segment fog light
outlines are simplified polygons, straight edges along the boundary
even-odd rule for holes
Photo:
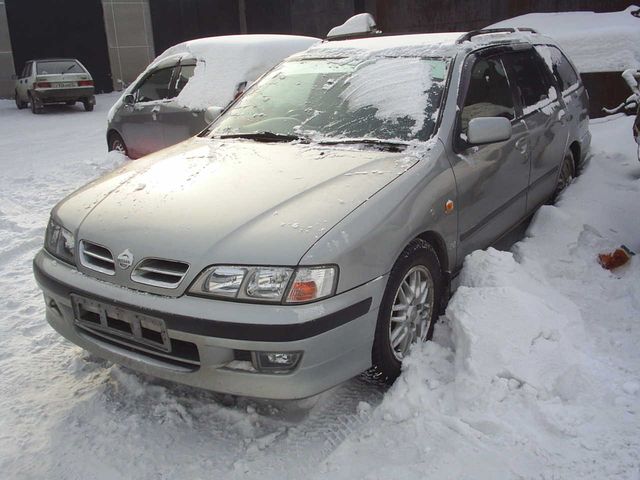
[[[265,371],[275,373],[283,373],[291,371],[297,367],[303,352],[254,352],[253,359],[255,368],[260,371]]]

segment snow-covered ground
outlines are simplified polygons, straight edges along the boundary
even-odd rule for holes
[[[40,246],[50,208],[68,192],[126,160],[117,154],[105,154],[105,114],[117,95],[100,95],[94,113],[61,107],[37,116],[16,109],[12,102],[0,101],[0,434],[0,478],[17,479],[222,478],[297,479],[302,477],[388,479],[435,478],[640,479],[640,258],[611,274],[596,264],[597,253],[624,244],[640,252],[640,164],[636,159],[629,117],[609,118],[592,123],[593,154],[585,171],[555,205],[541,208],[524,238],[508,253],[490,249],[468,256],[459,288],[436,330],[435,341],[415,348],[400,379],[386,392],[363,376],[310,400],[295,402],[273,402],[236,399],[148,378],[90,356],[57,335],[44,321],[44,303],[32,277],[30,261]]]

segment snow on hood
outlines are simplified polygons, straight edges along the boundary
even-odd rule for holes
[[[179,103],[191,109],[204,109],[210,106],[224,107],[231,101],[239,83],[246,81],[250,83],[290,55],[305,49],[321,40],[311,37],[280,35],[234,35],[199,39],[185,42],[169,48],[155,60],[153,64],[173,55],[181,54],[198,60],[194,75],[177,98]]]
[[[270,144],[238,140],[221,142],[198,138],[187,141],[138,160],[76,192],[58,205],[54,214],[70,229],[78,229],[79,238],[87,238],[119,251],[130,248],[145,252],[147,256],[181,259],[190,263],[206,265],[217,261],[283,265],[296,264],[304,252],[344,217],[410,168],[419,159],[410,149],[401,153],[364,149],[292,144]],[[163,238],[164,242],[150,242],[149,238]],[[262,246],[255,248],[258,237]]]
[[[513,27],[530,27],[555,39],[573,61],[581,72],[623,71],[629,68],[640,68],[640,19],[631,13],[640,9],[638,6],[630,6],[625,11],[605,13],[584,12],[534,13],[511,18],[491,25],[486,28]]]

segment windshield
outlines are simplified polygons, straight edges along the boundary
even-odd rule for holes
[[[275,69],[250,90],[213,125],[211,134],[215,136],[255,134],[266,132],[287,137],[310,137],[318,141],[342,139],[373,139],[385,141],[427,140],[434,132],[449,62],[443,59],[412,57],[377,57],[364,60],[351,58],[327,59],[308,59],[287,61]]]
[[[52,74],[75,73],[84,73],[84,71],[78,63],[74,61],[46,61],[42,62],[37,62],[37,74],[42,75]]]

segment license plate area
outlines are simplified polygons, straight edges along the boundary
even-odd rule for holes
[[[51,88],[66,88],[75,87],[77,86],[77,82],[53,82],[55,83],[51,83]]]
[[[102,332],[128,340],[132,342],[148,346],[167,352],[171,352],[171,342],[167,334],[165,322],[161,319],[141,314],[73,294],[71,296],[75,322],[80,326]]]

